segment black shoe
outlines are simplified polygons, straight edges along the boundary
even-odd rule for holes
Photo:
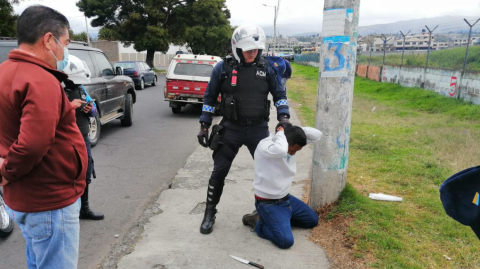
[[[87,185],[82,196],[81,197],[81,206],[79,218],[81,219],[98,220],[102,220],[104,219],[104,215],[100,213],[96,213],[91,210],[89,206],[89,201],[88,197],[89,193],[89,188],[88,183]]]
[[[213,230],[213,226],[215,222],[215,214],[217,213],[216,206],[217,205],[206,205],[205,213],[200,229],[200,233],[205,234],[210,234]]]
[[[260,219],[260,217],[257,211],[255,210],[251,213],[253,214],[247,214],[243,216],[242,220],[243,224],[247,226],[251,226],[254,229],[256,225]]]
[[[83,203],[81,208],[79,218],[81,219],[98,220],[102,220],[104,219],[104,215],[100,213],[96,213],[92,211],[89,207],[88,202],[84,203]]]

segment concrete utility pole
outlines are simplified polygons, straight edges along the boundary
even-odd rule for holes
[[[469,26],[470,27],[469,34],[467,42],[466,53],[463,66],[463,73],[465,73],[466,69],[468,55],[469,49],[469,47],[471,40],[472,29],[479,20],[480,22],[480,17],[475,23],[471,24],[465,19],[464,20]]]
[[[275,38],[276,47],[278,48],[278,38],[276,28],[276,23],[278,18],[278,14],[280,7],[280,0],[278,0],[277,5],[275,11]]]
[[[278,42],[277,39],[276,22],[277,20],[278,10],[280,2],[280,0],[278,0],[278,2],[276,6],[272,6],[264,4],[263,5],[267,7],[273,7],[274,9],[274,38],[273,45],[274,43],[272,55],[276,55],[276,49],[278,45],[277,42]]]
[[[89,33],[88,26],[87,17],[85,16],[86,29],[87,37],[87,42],[90,47],[90,42]]]
[[[403,45],[402,54],[401,67],[403,67],[404,57],[405,47],[406,37],[410,32],[412,30],[410,30],[406,33],[408,34],[404,34],[401,30],[400,32],[403,37]]]
[[[438,26],[438,25],[432,30],[430,30],[428,26],[425,25],[425,26],[429,32],[429,40],[428,44],[427,59],[425,69],[425,73],[427,68],[428,70],[429,61],[429,57],[431,45],[432,34]]]
[[[346,176],[348,160],[354,83],[360,0],[325,0],[323,15],[323,23],[322,32],[323,40],[320,55],[320,74],[317,97],[316,128],[323,132],[323,137],[314,147],[311,184],[309,206],[315,210],[328,204],[335,202],[346,185]]]
[[[384,51],[382,66],[382,68],[385,62],[386,52],[386,47],[387,41],[391,40],[391,38],[387,38],[391,35],[388,35],[386,36],[382,34],[381,40],[382,38],[383,42],[383,53]]]

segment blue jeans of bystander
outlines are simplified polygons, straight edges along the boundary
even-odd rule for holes
[[[285,249],[290,247],[294,244],[294,240],[291,228],[293,226],[304,228],[314,228],[318,223],[318,216],[310,207],[300,200],[289,194],[287,201],[277,202],[256,200],[256,208],[261,218],[255,227],[255,231],[259,237],[269,240],[280,248]]]
[[[78,261],[79,237],[80,227],[79,222],[80,200],[79,199],[71,205],[60,209],[48,211],[31,213],[26,213],[13,210],[7,207],[7,211],[10,216],[19,226],[26,243],[26,255],[27,265],[29,269],[76,269]]]

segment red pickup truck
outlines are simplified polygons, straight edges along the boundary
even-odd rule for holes
[[[181,108],[187,105],[187,104],[202,105],[206,88],[210,79],[210,76],[216,64],[222,60],[221,58],[216,56],[184,54],[177,54],[172,60],[167,71],[166,82],[164,89],[164,93],[165,101],[169,102],[173,113],[177,113],[181,112]]]

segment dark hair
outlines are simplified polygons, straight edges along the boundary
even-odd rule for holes
[[[18,44],[26,43],[27,44],[34,44],[47,33],[50,32],[58,39],[65,34],[69,28],[69,24],[68,20],[64,15],[53,9],[42,5],[35,5],[29,7],[23,11],[17,21],[17,30]]]
[[[288,142],[289,146],[293,146],[297,144],[302,147],[306,145],[307,144],[307,140],[306,135],[303,129],[298,126],[288,125],[284,127],[284,132]]]

